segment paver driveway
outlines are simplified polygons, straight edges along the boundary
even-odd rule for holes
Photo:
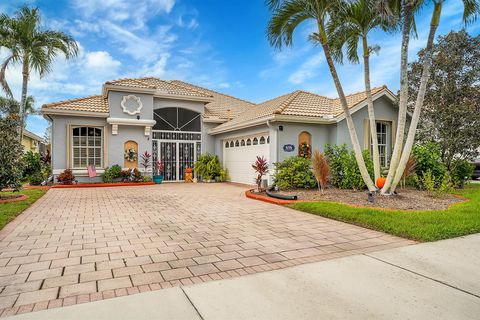
[[[30,311],[98,300],[145,291],[260,272],[347,255],[406,245],[413,242],[366,229],[246,198],[244,194],[245,188],[229,184],[161,184],[163,185],[110,188],[52,189],[0,233],[0,308],[3,316]]]

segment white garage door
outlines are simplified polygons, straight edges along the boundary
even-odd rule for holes
[[[269,138],[267,134],[260,134],[256,135],[225,140],[223,142],[223,165],[228,171],[230,177],[230,181],[239,183],[250,184],[250,185],[255,184],[255,179],[256,175],[252,165],[255,161],[257,156],[264,156],[269,162]]]

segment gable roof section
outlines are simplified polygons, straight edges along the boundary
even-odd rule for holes
[[[207,103],[205,107],[205,117],[212,120],[217,119],[221,122],[234,118],[240,114],[255,106],[255,104],[251,102],[205,88],[181,81],[177,80],[172,81],[173,84],[181,85],[190,89],[202,92],[202,93],[207,94],[213,97],[213,101]]]
[[[109,112],[108,104],[105,98],[101,95],[91,96],[82,98],[66,100],[44,105],[42,107],[42,112],[53,113],[57,110],[59,113],[66,112],[89,112],[96,113],[105,114]]]
[[[163,80],[153,77],[146,77],[142,78],[134,78],[136,79],[128,78],[111,81],[106,82],[105,85],[109,85],[132,88],[147,89],[152,89],[170,95],[176,95],[193,97],[206,98],[212,98],[212,95],[207,94],[172,82]]]
[[[39,142],[43,142],[43,138],[41,138],[41,137],[37,135],[32,132],[25,129],[23,131],[23,135]]]
[[[294,91],[294,92],[266,101],[240,114],[231,120],[214,128],[212,132],[224,131],[241,125],[250,123],[263,118],[272,118],[276,115],[307,117],[321,119],[333,119],[344,114],[338,97],[334,99],[322,96],[312,93],[304,91]],[[366,100],[366,92],[359,92],[347,96],[347,102],[350,109],[358,105]],[[384,91],[390,92],[385,86],[372,89],[372,96]]]

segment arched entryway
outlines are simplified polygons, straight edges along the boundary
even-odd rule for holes
[[[193,168],[194,163],[201,152],[201,113],[187,109],[175,107],[169,107],[154,110],[154,117],[156,123],[152,131],[152,148],[154,167],[156,167],[157,160],[163,161],[164,169],[163,175],[165,181],[182,181],[185,177],[186,168]]]

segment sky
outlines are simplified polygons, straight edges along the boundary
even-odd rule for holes
[[[266,28],[270,14],[263,0],[39,0],[5,0],[0,3],[0,12],[11,15],[23,5],[36,6],[42,13],[42,27],[70,34],[78,43],[80,51],[76,58],[68,61],[61,56],[56,59],[52,67],[52,72],[40,79],[35,73],[30,76],[28,94],[35,97],[37,109],[46,103],[99,94],[104,81],[127,77],[155,76],[167,80],[182,80],[257,103],[300,89],[335,98],[336,92],[321,48],[308,41],[308,35],[316,29],[314,23],[306,21],[294,34],[293,46],[279,50],[270,46],[266,37]],[[399,88],[400,34],[387,34],[374,30],[369,39],[370,45],[380,45],[380,52],[371,58],[371,80],[373,86],[387,85],[395,93]],[[463,2],[456,0],[446,0],[437,35],[464,28],[462,21]],[[346,63],[337,67],[346,94],[364,90],[363,66]],[[409,52],[410,60],[415,59],[418,51],[425,46],[432,6],[423,7],[416,17],[418,37],[411,40]],[[20,100],[21,70],[20,65],[14,65],[7,70],[7,79],[16,98]],[[28,118],[27,129],[42,136],[49,123],[40,115],[33,115]],[[477,35],[480,31],[480,21],[465,27],[470,34]],[[4,49],[0,49],[0,60],[4,59],[7,53]]]

